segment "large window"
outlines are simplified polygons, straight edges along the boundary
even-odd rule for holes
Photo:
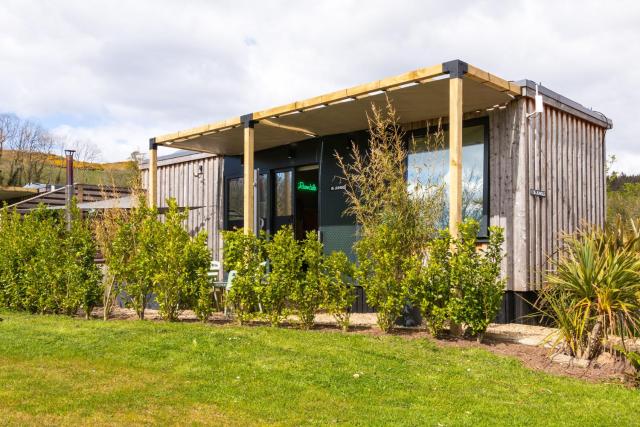
[[[462,212],[463,218],[474,218],[481,224],[480,236],[486,236],[488,217],[487,219],[488,194],[485,187],[488,182],[488,175],[485,156],[485,136],[486,128],[484,124],[463,127],[462,169],[463,175]],[[448,132],[444,131],[443,138],[435,138],[433,133],[429,136],[415,136],[415,145],[408,159],[407,181],[410,189],[435,185],[444,185],[447,195],[445,199],[446,206],[442,220],[442,227],[448,226],[449,214],[448,204],[449,166]]]
[[[230,179],[228,180],[227,189],[227,216],[228,226],[230,229],[236,227],[242,227],[244,218],[243,215],[243,201],[244,203],[243,177]]]

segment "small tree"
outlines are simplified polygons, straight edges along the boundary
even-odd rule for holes
[[[344,252],[340,251],[336,251],[325,257],[322,263],[320,274],[320,283],[323,294],[323,302],[322,306],[335,318],[337,324],[344,331],[348,330],[350,322],[351,307],[356,298],[353,277],[354,272],[352,264]]]
[[[267,256],[269,260],[270,272],[260,289],[259,297],[265,313],[271,325],[276,326],[286,317],[286,308],[290,297],[300,285],[302,264],[302,256],[300,248],[294,236],[291,226],[286,226],[281,228],[265,246]]]
[[[125,247],[117,247],[116,243],[121,227],[125,224],[129,222],[129,212],[125,209],[117,208],[103,210],[96,213],[92,220],[93,230],[97,246],[104,260],[102,282],[103,291],[102,295],[103,321],[108,319],[114,308],[117,296],[121,290],[119,279],[116,274],[123,265],[125,257],[129,254]],[[132,198],[140,202],[144,199],[138,186],[134,181],[132,188],[133,191]],[[118,198],[117,194],[108,192],[110,191],[103,187],[102,192],[103,199]],[[112,181],[112,187],[116,186]]]
[[[318,235],[316,231],[307,232],[306,238],[302,243],[302,247],[301,254],[304,271],[302,279],[297,281],[297,285],[293,288],[292,299],[295,304],[301,324],[304,329],[309,329],[313,326],[316,312],[322,304],[323,294],[320,280],[323,260],[323,246],[318,239]]]
[[[362,153],[354,143],[349,161],[336,154],[338,162],[342,170],[348,207],[345,213],[354,216],[359,226],[359,239],[354,248],[358,259],[357,280],[364,288],[368,303],[377,310],[379,327],[385,331],[389,331],[414,293],[412,288],[426,252],[426,244],[434,236],[437,225],[441,219],[444,205],[444,186],[439,182],[419,182],[419,175],[410,185],[406,182],[408,154],[416,140],[408,141],[399,124],[393,106],[388,101],[386,107],[381,109],[372,104],[372,114],[369,118],[369,143],[366,151]],[[443,132],[439,131],[425,137],[425,145],[435,148],[443,143]]]

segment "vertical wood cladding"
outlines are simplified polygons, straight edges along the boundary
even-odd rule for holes
[[[509,103],[506,108],[490,111],[490,183],[491,193],[490,206],[491,224],[505,228],[505,251],[507,255],[503,270],[508,279],[507,289],[517,291],[537,290],[542,286],[545,271],[550,267],[549,259],[557,259],[559,238],[564,233],[574,232],[581,224],[604,225],[605,209],[605,129],[566,112],[546,105],[544,113],[527,117],[527,112],[534,111],[534,101],[525,97]],[[546,196],[531,195],[531,190],[542,190]]]
[[[223,189],[222,185],[223,177],[222,173],[223,163],[222,158],[211,155],[195,154],[187,156],[165,160],[160,160],[158,166],[158,207],[167,207],[166,200],[172,197],[176,199],[179,206],[190,207],[186,224],[187,231],[194,234],[204,229],[208,234],[208,245],[212,252],[213,259],[221,259],[222,253],[222,243],[220,233],[222,222]],[[142,182],[146,189],[148,179],[148,169],[142,169]]]

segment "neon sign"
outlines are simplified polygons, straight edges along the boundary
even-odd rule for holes
[[[297,186],[297,190],[300,191],[317,192],[317,185],[314,183],[306,183],[303,181],[298,181]]]

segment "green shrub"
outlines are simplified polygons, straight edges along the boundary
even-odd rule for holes
[[[320,274],[320,284],[323,294],[323,300],[322,307],[330,314],[334,317],[338,325],[342,330],[347,331],[349,327],[350,321],[351,307],[356,298],[353,280],[354,271],[354,267],[344,252],[340,251],[336,251],[323,258]]]
[[[500,309],[504,291],[505,280],[500,278],[500,268],[503,257],[502,246],[504,240],[502,228],[489,226],[489,241],[485,250],[477,250],[478,221],[467,219],[459,225],[459,238],[453,239],[447,230],[441,231],[439,237],[430,242],[427,263],[415,282],[417,304],[430,331],[435,335],[442,334],[447,322],[455,324],[464,324],[469,335],[476,336],[481,339],[488,326],[494,319]]]
[[[382,331],[388,332],[402,312],[407,302],[409,294],[407,287],[408,283],[406,272],[413,270],[412,264],[414,260],[406,250],[405,234],[399,229],[391,225],[382,224],[374,229],[370,229],[368,234],[362,236],[354,246],[359,261],[356,272],[357,281],[364,289],[368,304],[376,309],[378,325]]]
[[[3,207],[0,211],[0,248],[3,248],[0,252],[0,306],[12,308],[18,310],[23,309],[22,304],[24,296],[20,277],[26,256],[26,247],[22,240],[24,236],[21,232],[20,223],[20,215],[14,210]]]
[[[323,245],[318,239],[318,235],[316,231],[312,231],[307,233],[305,240],[301,244],[301,254],[303,267],[304,271],[301,278],[297,282],[291,295],[292,301],[295,305],[301,324],[304,329],[308,329],[312,327],[314,323],[316,313],[322,304],[323,297],[323,293],[320,281],[323,261]]]
[[[448,230],[442,230],[437,238],[428,243],[428,259],[422,280],[416,288],[416,305],[420,308],[421,314],[430,332],[435,336],[440,336],[443,332],[449,317],[449,304],[452,296],[451,275],[451,237]]]
[[[638,252],[640,244],[640,235],[636,233],[627,234],[623,231],[605,231],[589,227],[563,239],[564,249],[554,267],[546,276],[546,282],[536,306],[558,326],[567,353],[577,357],[593,359],[602,351],[602,344],[612,333],[624,339],[634,335],[638,329],[640,318],[640,258]]]
[[[80,307],[89,319],[92,309],[100,303],[103,291],[101,280],[102,274],[95,262],[97,248],[92,232],[89,221],[82,218],[81,212],[73,207],[71,228],[66,234],[62,250],[68,255],[65,259],[64,273],[63,277],[66,282],[66,295],[63,300],[64,310],[69,314],[75,314]]]
[[[288,302],[295,291],[300,285],[302,278],[302,253],[299,245],[294,236],[291,226],[285,226],[276,232],[272,239],[266,243],[265,248],[269,263],[270,271],[266,279],[260,288],[260,300],[266,317],[273,326],[278,325],[287,315],[286,310]]]
[[[199,320],[205,321],[210,317],[214,310],[214,302],[212,296],[213,289],[208,276],[211,258],[210,250],[207,245],[207,238],[208,236],[206,232],[200,232],[191,240],[184,253],[184,258],[187,265],[185,267],[191,283],[191,288],[194,293],[191,299],[191,305],[195,313]]]
[[[145,310],[151,298],[154,287],[154,275],[163,267],[159,261],[160,243],[158,238],[160,223],[157,218],[158,214],[157,209],[148,207],[145,199],[141,196],[138,200],[137,207],[131,210],[127,217],[123,218],[113,240],[110,256],[106,260],[108,266],[115,279],[120,283],[126,294],[126,305],[134,309],[140,319],[144,319]]]
[[[63,310],[63,299],[66,293],[64,287],[62,266],[66,254],[61,250],[64,226],[60,220],[53,217],[43,205],[23,217],[20,231],[23,235],[21,242],[24,249],[20,275],[21,281],[14,285],[21,290],[15,294],[22,296],[22,301],[16,304],[28,311],[34,313],[61,313],[67,310]]]
[[[182,224],[187,218],[187,212],[179,212],[176,199],[168,199],[168,208],[164,222],[157,222],[156,230],[157,234],[154,238],[158,251],[156,255],[158,264],[153,276],[154,290],[160,313],[163,318],[170,321],[177,320],[181,310],[193,306],[200,319],[205,319],[211,314],[211,296],[207,273],[211,257],[206,244],[206,233],[199,233],[197,237],[192,239]]]
[[[452,258],[451,270],[452,286],[456,291],[451,301],[451,317],[453,322],[465,323],[468,333],[481,339],[488,326],[495,318],[501,306],[505,283],[504,279],[500,279],[500,266],[503,258],[502,245],[504,240],[502,228],[496,227],[489,227],[490,238],[486,250],[476,250],[476,237],[479,230],[479,224],[474,220],[465,220],[459,227],[459,239],[454,239],[455,249]]]
[[[100,273],[94,262],[96,248],[87,222],[76,208],[74,201],[71,229],[67,230],[65,221],[59,211],[48,210],[42,205],[21,217],[15,210],[10,211],[6,208],[0,210],[0,292],[0,303],[9,308],[37,313],[65,313],[74,316],[81,307],[88,318],[92,309],[99,301],[101,292]]]
[[[245,234],[243,228],[232,231],[223,231],[224,253],[224,264],[227,271],[235,270],[237,274],[232,283],[232,287],[228,295],[229,301],[233,307],[234,314],[239,323],[243,324],[252,318],[259,303],[258,292],[262,288],[262,284],[265,274],[265,269],[263,263],[265,259],[264,252],[264,238],[255,236],[253,233]]]

